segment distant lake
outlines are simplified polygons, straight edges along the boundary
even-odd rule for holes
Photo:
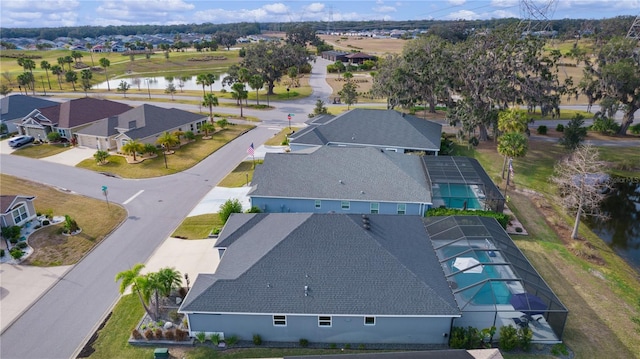
[[[171,81],[164,77],[121,77],[109,81],[109,85],[112,90],[117,89],[121,81],[127,82],[130,86],[130,90],[145,90],[149,89],[158,90],[165,90],[170,82],[172,82],[179,93],[182,90],[198,90],[202,91],[202,85],[196,84],[196,80],[197,76],[188,76],[181,82],[180,77],[173,77],[173,81]],[[221,73],[218,77],[212,87],[214,91],[220,91],[223,87],[221,81],[229,74],[225,73]],[[108,88],[106,81],[93,86],[94,88],[104,90]],[[205,90],[209,91],[209,86],[206,86]]]

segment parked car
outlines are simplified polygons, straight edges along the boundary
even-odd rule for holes
[[[34,138],[35,137],[22,135],[23,136],[18,136],[13,138],[9,140],[9,146],[13,148],[18,148],[26,144],[34,142]]]

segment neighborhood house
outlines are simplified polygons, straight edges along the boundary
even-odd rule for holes
[[[33,201],[36,198],[32,196],[16,195],[0,195],[0,202],[1,211],[0,218],[0,227],[20,226],[31,220],[36,218],[37,215]]]
[[[6,132],[9,133],[19,132],[16,124],[23,120],[23,118],[37,108],[43,108],[57,105],[58,102],[51,101],[32,96],[30,96],[15,94],[16,95],[6,96],[0,99],[0,119],[2,124],[6,125]]]
[[[258,213],[254,214],[235,214],[230,217],[216,244],[221,261],[213,273],[200,273],[178,311],[187,315],[190,336],[201,332],[249,338],[258,333],[264,341],[297,342],[302,338],[317,343],[411,344],[447,346],[452,327],[470,325],[479,328],[523,325],[525,318],[531,318],[533,342],[556,343],[560,341],[566,320],[567,310],[531,266],[495,219],[476,217],[431,217],[371,214],[367,215]]]

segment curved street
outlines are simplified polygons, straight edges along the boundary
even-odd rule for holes
[[[114,281],[115,274],[140,262],[144,263],[208,192],[246,157],[246,150],[251,142],[257,147],[288,124],[287,114],[293,113],[292,124],[303,123],[313,110],[317,98],[329,103],[331,89],[325,80],[328,61],[319,58],[314,62],[309,81],[314,93],[308,98],[285,102],[270,101],[276,108],[272,110],[244,110],[245,114],[257,117],[262,121],[256,128],[228,144],[189,170],[173,175],[150,179],[138,180],[117,179],[79,168],[6,154],[0,154],[3,173],[47,184],[87,196],[102,199],[101,186],[108,185],[110,201],[123,205],[128,212],[128,219],[81,261],[72,267],[1,334],[0,358],[69,358],[75,355],[108,313],[119,297],[118,286]],[[168,102],[154,104],[165,107],[174,107],[192,111],[197,110],[199,106]],[[137,105],[145,102],[128,100],[123,102]]]

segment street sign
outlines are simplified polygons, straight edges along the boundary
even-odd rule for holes
[[[107,196],[108,192],[108,190],[107,186],[102,186],[102,191],[105,196]]]
[[[287,116],[288,120],[291,120],[291,115],[289,115]]]

